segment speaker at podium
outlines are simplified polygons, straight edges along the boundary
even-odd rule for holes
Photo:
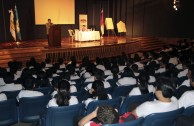
[[[48,46],[51,47],[61,47],[61,26],[59,25],[52,25],[49,30],[49,39]]]

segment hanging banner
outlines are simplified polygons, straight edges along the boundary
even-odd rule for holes
[[[79,17],[79,27],[80,31],[86,31],[87,29],[87,15],[85,14],[80,14]]]

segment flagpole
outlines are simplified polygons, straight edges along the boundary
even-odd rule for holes
[[[5,22],[5,18],[4,8],[4,4],[3,0],[2,1],[2,5],[3,15],[4,27],[4,33],[5,41],[7,41],[6,26]]]

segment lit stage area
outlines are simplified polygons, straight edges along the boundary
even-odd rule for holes
[[[77,41],[73,40],[69,37],[62,38],[61,43],[61,47],[48,47],[48,44],[46,39],[33,40],[29,41],[24,41],[16,43],[17,42],[8,42],[0,43],[0,66],[3,67],[7,67],[7,62],[10,61],[15,60],[25,62],[31,58],[31,57],[35,57],[37,61],[41,62],[42,60],[43,62],[45,58],[50,58],[52,62],[56,62],[58,58],[63,58],[66,63],[69,61],[71,56],[75,56],[76,57],[78,62],[80,62],[84,56],[89,56],[90,60],[95,60],[96,57],[110,57],[120,55],[123,51],[127,54],[131,53],[130,54],[142,51],[157,49],[162,47],[165,43],[161,41],[154,37],[137,37],[133,38],[128,36],[107,36],[100,39],[101,40],[91,41]]]

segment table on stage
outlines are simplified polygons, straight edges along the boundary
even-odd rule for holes
[[[100,32],[98,31],[82,31],[76,30],[75,33],[75,40],[78,41],[89,41],[100,40]]]

